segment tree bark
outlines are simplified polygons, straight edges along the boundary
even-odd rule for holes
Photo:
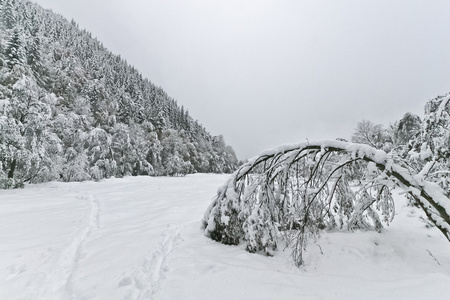
[[[18,160],[14,159],[11,164],[11,167],[9,172],[8,173],[8,178],[13,178],[15,169],[16,167],[17,161]]]

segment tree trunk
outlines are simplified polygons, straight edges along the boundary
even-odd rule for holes
[[[11,164],[11,167],[9,172],[8,173],[8,178],[13,178],[15,169],[16,167],[17,161],[18,160],[14,159]]]

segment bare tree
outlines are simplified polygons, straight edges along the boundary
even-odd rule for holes
[[[385,142],[387,138],[386,136],[386,132],[381,124],[374,124],[373,122],[365,120],[361,120],[363,121],[358,122],[357,126],[351,138],[351,142],[366,144],[378,149],[382,149]]]

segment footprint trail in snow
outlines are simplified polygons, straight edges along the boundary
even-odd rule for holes
[[[153,299],[155,295],[159,292],[162,282],[165,278],[165,273],[168,270],[169,256],[173,250],[182,239],[181,237],[182,225],[170,225],[166,231],[161,235],[163,236],[158,246],[157,250],[147,256],[142,264],[129,276],[124,277],[119,281],[119,286],[122,287],[130,286],[126,295],[124,299],[135,299],[139,300],[148,299]]]
[[[56,261],[51,268],[51,270],[44,273],[42,272],[36,275],[30,283],[25,291],[26,294],[25,299],[32,299],[36,297],[43,299],[53,299],[60,298],[71,299],[74,297],[71,285],[72,279],[78,267],[78,264],[83,255],[82,250],[84,243],[94,229],[99,227],[99,218],[100,210],[98,201],[93,194],[87,194],[76,198],[84,200],[88,203],[89,208],[84,222],[85,224],[71,240],[67,247],[54,256]]]

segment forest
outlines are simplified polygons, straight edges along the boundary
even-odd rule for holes
[[[25,183],[36,183],[54,180],[69,181],[98,180],[104,178],[132,175],[170,176],[201,172],[229,173],[237,169],[238,163],[234,150],[225,143],[223,136],[213,136],[196,120],[189,115],[188,109],[181,106],[160,87],[156,86],[122,58],[110,52],[86,30],[81,30],[75,21],[70,22],[63,17],[28,1],[20,0],[0,0],[0,188],[20,187]]]

